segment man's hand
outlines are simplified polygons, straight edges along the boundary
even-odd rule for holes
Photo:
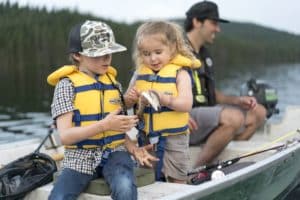
[[[190,116],[189,118],[188,125],[190,130],[197,130],[198,128],[197,122]]]
[[[254,97],[246,96],[242,96],[240,97],[239,98],[239,106],[247,110],[254,109],[255,109],[257,105],[257,101],[256,100]]]

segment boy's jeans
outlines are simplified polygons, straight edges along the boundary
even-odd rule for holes
[[[137,198],[137,188],[135,183],[135,179],[133,169],[134,165],[128,153],[129,152],[118,151],[111,153],[106,163],[101,171],[104,178],[108,184],[112,192],[111,195],[112,199],[117,200],[121,199],[136,200]],[[90,181],[100,176],[96,173],[92,175],[83,174],[71,169],[65,168],[59,176],[49,197],[49,200],[75,200],[84,189],[86,188]]]

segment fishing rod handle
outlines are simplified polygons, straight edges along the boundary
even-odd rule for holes
[[[196,168],[192,170],[187,173],[188,177],[190,175],[196,174],[202,171],[206,170],[206,165],[202,166]]]

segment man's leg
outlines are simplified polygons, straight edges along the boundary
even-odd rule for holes
[[[196,162],[194,167],[197,167],[211,163],[223,150],[227,145],[234,137],[236,133],[241,127],[244,123],[244,117],[242,112],[238,110],[233,108],[226,107],[221,111],[220,115],[219,126],[215,129],[213,131],[209,136],[206,141],[200,154]],[[205,118],[205,116],[201,117]]]
[[[265,122],[266,118],[266,110],[262,105],[258,104],[256,108],[253,110],[248,111],[246,115],[245,126],[245,130],[241,133],[235,136],[237,137],[233,138],[236,140],[246,140],[250,139],[255,132],[257,128],[259,128]]]

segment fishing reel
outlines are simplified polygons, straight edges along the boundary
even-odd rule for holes
[[[266,108],[267,112],[267,118],[269,118],[274,114],[278,114],[279,110],[276,106],[278,102],[278,98],[277,91],[275,88],[263,81],[254,79],[255,78],[252,78],[249,80],[241,86],[240,91],[240,95],[243,96],[252,96],[256,98],[257,102],[264,106]]]
[[[207,181],[211,180],[211,177],[210,172],[206,171],[203,171],[199,172],[194,176],[190,179],[190,184],[194,185],[198,185]]]
[[[218,180],[224,178],[226,176],[224,172],[223,171],[219,169],[214,169],[216,170],[204,170],[199,172],[190,179],[190,184],[194,185],[198,185],[207,181],[214,180]]]

